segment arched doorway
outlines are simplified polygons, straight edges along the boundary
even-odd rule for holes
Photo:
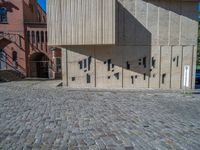
[[[33,54],[32,54],[29,60],[29,69],[30,67],[29,71],[30,69],[29,75],[30,73],[30,77],[43,78],[48,78],[49,61],[48,57],[43,53],[35,53]]]

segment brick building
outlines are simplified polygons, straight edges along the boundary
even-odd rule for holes
[[[19,71],[23,74],[28,77],[32,77],[49,78],[55,77],[55,75],[59,75],[61,69],[60,62],[61,52],[57,49],[47,48],[47,33],[46,14],[44,10],[40,6],[37,2],[37,0],[0,0],[0,61],[0,70],[7,70],[9,69]]]
[[[199,0],[86,0],[48,0],[48,29],[49,39],[48,44],[51,46],[58,46],[63,48],[62,52],[63,80],[64,85],[72,87],[86,87],[109,88],[156,88],[169,89],[194,88],[195,82],[195,78],[197,46],[198,16],[198,10],[197,8]]]

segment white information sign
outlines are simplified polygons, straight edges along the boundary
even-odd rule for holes
[[[190,71],[190,66],[188,65],[184,65],[184,76],[183,83],[184,87],[189,87],[189,83]]]

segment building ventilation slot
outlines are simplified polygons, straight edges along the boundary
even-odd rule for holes
[[[165,84],[166,73],[165,73],[163,74],[162,75],[162,84]]]
[[[87,79],[87,83],[91,83],[91,77],[88,73],[86,77]]]
[[[72,81],[75,81],[75,77],[72,77]]]
[[[126,63],[126,67],[129,71],[130,69],[130,65],[128,61]]]
[[[115,73],[114,76],[115,76],[118,81],[119,79],[119,73]]]

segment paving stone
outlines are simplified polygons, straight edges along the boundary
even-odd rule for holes
[[[175,149],[179,150],[192,149],[199,149],[200,145],[200,122],[199,118],[200,114],[200,95],[196,95],[186,96],[182,95],[180,91],[176,92],[159,90],[94,90],[76,90],[68,88],[57,88],[55,85],[61,81],[46,81],[42,82],[34,81],[23,81],[19,82],[0,83],[0,149],[22,149],[27,150],[36,149],[85,150],[91,149],[92,150],[138,150]]]

